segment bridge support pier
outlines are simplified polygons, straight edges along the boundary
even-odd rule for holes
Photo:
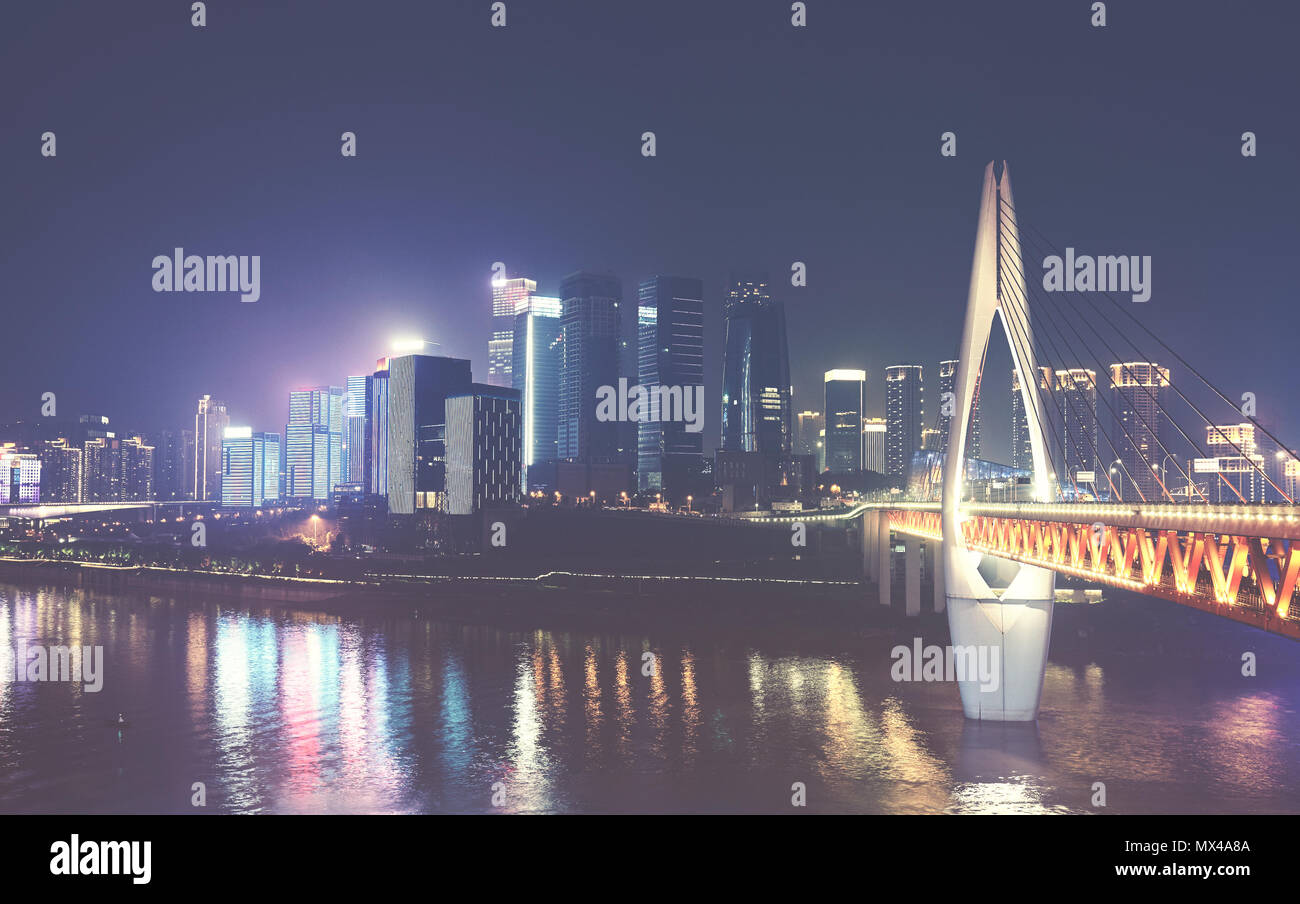
[[[955,660],[964,660],[976,667],[976,675],[959,676],[958,685],[965,715],[972,719],[1015,722],[1032,721],[1037,718],[1049,648],[1054,599],[1050,597],[1054,575],[1036,567],[1025,565],[1032,572],[1026,580],[1023,571],[1001,599],[975,599],[954,597],[948,598],[948,619]]]
[[[921,546],[924,541],[920,538],[913,536],[906,536],[904,540],[905,546],[905,610],[907,617],[919,616],[920,612],[921,584]]]
[[[891,605],[891,597],[892,571],[891,567],[892,549],[890,530],[887,513],[882,511],[878,514],[877,549],[877,580],[879,591],[879,603],[887,607]]]
[[[863,514],[862,537],[862,549],[863,571],[864,580],[869,581],[875,577],[875,571],[878,558],[875,549],[878,526],[878,513],[874,511],[868,511]]]
[[[946,607],[946,590],[943,571],[943,557],[942,540],[928,540],[929,567],[934,582],[933,599],[933,612],[938,613],[944,612]]]

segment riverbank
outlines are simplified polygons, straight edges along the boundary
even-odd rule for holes
[[[281,609],[339,617],[406,616],[514,629],[583,629],[633,631],[668,628],[701,639],[780,635],[796,641],[856,642],[866,637],[890,637],[906,624],[918,624],[893,610],[873,605],[876,595],[870,586],[848,581],[796,581],[735,577],[667,577],[551,571],[534,577],[503,577],[429,575],[357,581],[197,572],[148,566],[120,567],[34,560],[0,559],[0,581],[108,592],[134,592],[204,604],[234,605],[251,611]],[[925,621],[944,622],[943,617],[926,616]]]

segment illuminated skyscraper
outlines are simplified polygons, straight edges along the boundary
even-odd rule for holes
[[[472,384],[467,393],[448,396],[446,400],[446,479],[447,513],[455,515],[475,514],[489,508],[514,505],[519,502],[521,480],[522,414],[518,390],[495,387],[484,384]]]
[[[226,427],[223,439],[223,493],[221,503],[223,507],[256,507],[279,499],[280,435],[274,433],[252,432],[250,427]]]
[[[863,468],[883,475],[886,470],[887,422],[885,418],[864,418],[862,430],[863,452]]]
[[[603,386],[618,387],[621,326],[622,283],[618,278],[611,275],[580,271],[567,276],[561,283],[563,356],[560,380],[559,418],[557,428],[558,455],[560,459],[589,463],[606,463],[619,461],[618,421],[600,421],[596,416],[598,390]]]
[[[512,380],[521,397],[522,421],[522,451],[521,478],[524,489],[553,489],[554,475],[543,478],[541,466],[558,460],[557,432],[561,368],[562,364],[561,299],[532,295],[518,302],[513,329],[513,349]]]
[[[343,434],[343,388],[336,386],[319,386],[290,391],[289,416],[285,431],[286,499],[327,501],[335,485],[342,482]]]
[[[938,449],[946,452],[948,445],[951,413],[945,414],[945,400],[955,400],[955,377],[958,360],[946,360],[939,363],[938,373],[939,381],[936,426],[939,432]],[[966,457],[977,459],[981,456],[980,415],[980,383],[983,375],[977,375],[975,392],[967,432]]]
[[[193,466],[193,477],[190,483],[191,498],[199,501],[220,499],[221,463],[221,450],[224,431],[229,422],[226,405],[205,394],[199,401],[195,420]]]
[[[1033,469],[1032,449],[1027,416],[1021,392],[1021,385],[1018,373],[1013,366],[1011,384],[1011,463],[1013,468],[1029,470]],[[1045,393],[1049,392],[1052,385],[1052,369],[1047,367],[1040,367],[1040,392]],[[1050,406],[1050,399],[1044,394],[1043,399],[1044,406]],[[1050,458],[1054,447],[1049,444],[1046,453]]]
[[[82,455],[82,502],[90,503],[95,502],[121,501],[121,481],[120,445],[114,432],[109,429],[109,419],[101,415],[80,415],[76,436]]]
[[[387,356],[377,360],[376,369],[371,379],[371,401],[368,440],[369,469],[365,489],[366,493],[386,497],[388,490],[387,470],[388,400],[389,374]]]
[[[1128,492],[1127,483],[1131,480],[1146,501],[1159,501],[1165,499],[1157,474],[1164,454],[1160,449],[1160,434],[1166,390],[1170,384],[1168,368],[1146,361],[1111,364],[1111,383],[1115,401],[1111,406],[1120,423],[1114,433],[1115,442],[1120,444],[1120,457],[1126,470],[1124,494],[1127,502],[1135,495]]]
[[[913,453],[922,448],[922,434],[924,419],[923,369],[921,365],[897,365],[886,368],[886,412],[887,428],[886,451],[886,472],[890,477],[908,479]]]
[[[492,286],[492,333],[489,342],[488,358],[489,366],[487,383],[503,387],[511,387],[513,383],[513,333],[518,305],[536,292],[536,281],[524,278],[494,280]]]
[[[757,452],[779,457],[791,453],[793,446],[792,404],[784,304],[771,298],[766,276],[734,278],[724,305],[725,331],[721,423],[721,446],[724,451]]]
[[[1065,472],[1059,481],[1062,488],[1070,487],[1072,491],[1080,472],[1093,472],[1095,483],[1108,488],[1107,481],[1096,472],[1107,464],[1099,459],[1096,384],[1096,372],[1089,369],[1056,370],[1053,386],[1059,408],[1056,412],[1058,421],[1063,416],[1065,420],[1064,435],[1060,438],[1065,452]],[[1078,490],[1093,490],[1092,486],[1079,485]],[[1058,405],[1052,405],[1049,410],[1056,409]]]
[[[82,448],[64,437],[42,441],[41,461],[42,500],[46,502],[77,503],[82,501]]]
[[[348,376],[344,406],[344,438],[345,482],[353,484],[364,484],[369,470],[366,455],[368,420],[370,416],[372,377],[368,375]]]
[[[0,504],[36,503],[41,501],[41,459],[39,454],[19,451],[14,443],[0,444]]]
[[[405,355],[391,358],[388,363],[387,463],[387,499],[389,514],[408,515],[424,510],[445,511],[446,473],[446,397],[465,393],[472,383],[469,361],[429,355]]]
[[[637,382],[646,392],[652,387],[669,387],[673,398],[703,403],[704,367],[704,316],[703,283],[700,279],[657,275],[642,282],[638,291]],[[689,475],[702,469],[703,433],[689,431],[682,412],[661,411],[658,404],[637,423],[637,479],[640,492],[670,492],[674,499],[686,494]],[[694,412],[702,425],[703,410]]]
[[[826,468],[834,472],[862,470],[862,421],[864,414],[864,403],[866,374],[865,370],[838,369],[824,372],[825,429],[825,456]]]
[[[123,438],[119,444],[117,464],[120,469],[118,484],[118,498],[122,501],[144,501],[156,498],[153,481],[154,477],[154,459],[155,449],[142,436],[137,435]]]

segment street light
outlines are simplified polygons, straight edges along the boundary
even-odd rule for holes
[[[691,510],[691,504],[694,496],[688,495],[686,498],[688,504],[687,507],[689,513]]]
[[[1119,485],[1117,490],[1119,497],[1119,501],[1122,501],[1122,482],[1123,480],[1122,473],[1115,468],[1114,465],[1123,463],[1120,459],[1116,459],[1111,464],[1109,470],[1110,474],[1117,476],[1119,480]]]
[[[315,547],[317,543],[317,526],[320,519],[318,515],[313,514],[310,519],[313,527],[313,547]]]

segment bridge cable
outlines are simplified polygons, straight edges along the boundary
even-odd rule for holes
[[[1094,394],[1099,396],[1126,435],[1129,440],[1134,452],[1136,452],[1145,464],[1150,467],[1154,478],[1169,499],[1171,503],[1176,502],[1165,484],[1164,480],[1159,476],[1158,469],[1140,453],[1137,443],[1123,426],[1123,420],[1114,409],[1107,400],[1104,393],[1100,392],[1094,375],[1091,381],[1093,385]],[[1182,467],[1178,462],[1178,457],[1169,451],[1167,447],[1160,441],[1157,430],[1153,428],[1136,408],[1135,405],[1134,413],[1150,433],[1157,444],[1166,457],[1166,460],[1173,459],[1180,473],[1187,481],[1189,487],[1193,485],[1190,475]],[[1101,370],[1105,366],[1100,356],[1095,353],[1091,347],[1060,308],[1053,302],[1053,308],[1057,310],[1060,314],[1061,319],[1070,329],[1079,343],[1082,344],[1090,356],[1095,359]],[[1193,447],[1199,450],[1199,446],[1186,433],[1176,421],[1168,413],[1154,396],[1151,396],[1148,389],[1148,395],[1155,404],[1158,411],[1163,414]],[[1041,314],[1048,315],[1046,318],[1056,328],[1058,333],[1062,339],[1062,343],[1068,347],[1069,343],[1065,338],[1064,333],[1059,327],[1046,309],[1046,304],[1040,300],[1042,296],[1033,296],[1041,301],[1038,307]],[[1119,357],[1102,336],[1093,329],[1094,334],[1114,357]],[[1207,504],[1209,501],[1197,486],[1197,492],[1201,494]],[[1031,245],[1034,245],[1035,250],[1041,252],[1041,248],[1030,240]],[[1127,370],[1127,365],[1119,365]],[[1139,487],[1139,496],[1143,495]],[[1122,455],[1120,458],[1122,464]],[[1190,496],[1188,499],[1190,503]],[[1141,354],[1140,350],[1137,351]],[[1128,372],[1132,375],[1131,371]]]
[[[1140,321],[1108,292],[1102,290],[1100,293],[1148,335],[1152,338],[1180,364],[1195,376],[1217,396],[1257,427],[1283,451],[1299,462],[1300,456],[1290,449],[1253,417],[1240,412],[1240,408],[1225,395]],[[1181,390],[1171,379],[1169,385],[1192,410],[1213,430],[1262,476],[1264,480],[1290,504],[1295,504],[1295,500],[1275,483],[1262,468],[1224,433],[1221,427],[1213,423]],[[1059,255],[1059,250],[1038,230],[1030,224],[1029,228],[1042,237],[1048,248]],[[1105,317],[1088,296],[1092,293],[1082,293],[1089,306],[1101,317]],[[1241,494],[1220,471],[1219,478],[1241,496]],[[1132,340],[1125,336],[1127,342],[1142,356],[1141,351]],[[1177,427],[1176,420],[1164,412],[1167,418]],[[1033,242],[1039,251],[1041,246]],[[1157,406],[1164,410],[1156,400]],[[1246,501],[1242,496],[1242,502]]]
[[[1134,476],[1129,471],[1113,440],[1106,431],[1101,429],[1099,422],[1097,427],[1110,446],[1113,453],[1117,455],[1116,461],[1119,463],[1125,474],[1129,477],[1130,481],[1142,502],[1147,502],[1146,498]],[[1107,482],[1110,486],[1113,494],[1112,499],[1118,498],[1122,502],[1122,496],[1115,487],[1113,482],[1109,477],[1109,466],[1105,468]],[[1056,354],[1060,355],[1060,351],[1057,347],[1055,341],[1050,334],[1044,331],[1041,335],[1045,335],[1053,350]],[[1046,347],[1042,344],[1042,340],[1038,339],[1039,346],[1042,350],[1044,359],[1048,361],[1050,367],[1053,363],[1051,358],[1046,351]],[[1095,444],[1090,439],[1089,443],[1099,464],[1102,458]],[[1056,324],[1048,317],[1043,318],[1048,321],[1056,329]],[[1064,335],[1057,327],[1057,331],[1062,337],[1062,341],[1064,341]],[[1102,401],[1106,404],[1109,410],[1109,404],[1103,396]],[[1051,384],[1054,380],[1049,382],[1049,393],[1051,390]],[[1069,397],[1067,393],[1067,405],[1069,402]],[[1062,364],[1066,363],[1062,356]],[[1095,408],[1092,412],[1095,418]],[[1068,373],[1064,366],[1062,369]],[[1055,367],[1051,368],[1055,373]],[[1123,428],[1121,422],[1121,430]],[[1130,435],[1130,443],[1132,439]],[[1028,318],[1028,313],[1025,317]]]
[[[1180,424],[1159,401],[1152,391],[1150,387],[1139,381],[1135,384],[1143,389],[1148,398],[1153,402],[1156,408],[1197,452],[1203,457],[1210,457],[1207,451],[1201,448],[1200,444],[1190,437]],[[1207,504],[1209,503],[1208,498],[1193,481],[1188,474],[1178,463],[1177,457],[1168,451],[1167,447],[1159,440],[1158,433],[1152,428],[1135,408],[1134,412],[1152,434],[1153,438],[1167,457],[1173,459],[1179,471],[1188,482],[1188,486],[1194,486]],[[1222,431],[1218,428],[1202,413],[1196,407],[1173,381],[1172,379],[1167,379],[1167,385],[1175,391],[1206,423],[1222,435]],[[1110,345],[1087,318],[1079,317],[1102,343],[1113,357],[1117,359],[1121,357]],[[1070,328],[1076,337],[1088,350],[1089,354],[1097,358],[1099,364],[1103,363],[1100,357],[1096,355],[1071,321],[1062,312],[1062,318]],[[1238,489],[1220,473],[1220,480],[1232,490],[1243,504],[1249,503]],[[1267,475],[1235,444],[1228,440],[1229,444],[1258,470],[1268,480]],[[1151,358],[1145,354],[1139,347],[1129,339],[1127,340],[1139,357],[1144,357],[1148,362]],[[1126,363],[1118,362],[1118,366],[1131,377],[1136,380],[1136,376]],[[1042,253],[1043,248],[1030,238],[1029,242],[1037,253]],[[1270,484],[1290,502],[1290,497],[1269,480]],[[1157,469],[1143,456],[1143,461],[1152,467],[1153,474]],[[1053,307],[1061,310],[1060,306],[1053,300]],[[1093,306],[1100,317],[1102,313]],[[1135,444],[1134,451],[1138,451]],[[1115,384],[1112,379],[1112,387]]]

